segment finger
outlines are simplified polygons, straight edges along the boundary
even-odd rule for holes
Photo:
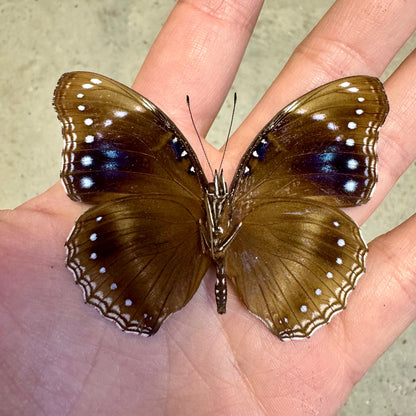
[[[202,136],[206,134],[224,100],[234,78],[254,27],[263,2],[262,0],[248,0],[236,2],[231,0],[223,1],[218,4],[207,0],[184,0],[178,2],[157,38],[150,51],[134,83],[134,88],[153,101],[172,117],[186,136],[190,138],[195,136],[190,121],[185,99],[186,95],[190,96],[193,114],[198,123],[198,128]]]
[[[339,316],[343,323],[343,330],[347,336],[343,341],[349,350],[346,356],[351,358],[350,367],[353,371],[353,377],[356,381],[416,318],[416,246],[413,241],[416,234],[416,214],[401,225],[392,231],[378,238],[371,243],[368,259],[368,271],[362,278],[355,292],[349,301],[348,309]]]
[[[191,96],[193,116],[198,122],[198,129],[201,135],[205,136],[223,101],[233,80],[262,6],[263,0],[248,0],[237,2],[228,0],[215,7],[207,0],[182,0],[177,3],[151,49],[133,85],[135,89],[159,106],[171,117],[190,141],[195,137],[186,105],[186,95]],[[202,166],[207,165],[200,146],[194,146]]]
[[[30,210],[44,213],[44,214],[57,215],[63,220],[73,221],[78,216],[82,214],[88,205],[79,202],[75,202],[68,198],[61,183],[57,182],[45,192],[25,202],[15,209],[22,212]]]
[[[192,127],[186,103],[186,94],[190,95],[192,102],[192,108],[201,135],[205,136],[223,101],[233,80],[262,6],[263,0],[248,0],[237,2],[229,0],[223,1],[216,7],[210,0],[183,0],[178,2],[164,26],[149,53],[134,83],[134,88],[161,107],[175,122],[188,139],[196,138]],[[207,163],[199,146],[195,146],[195,150],[203,166]],[[46,196],[55,195],[52,191],[44,193],[39,201],[43,201]],[[28,204],[37,204],[38,200],[34,200]]]
[[[235,135],[230,145],[230,154],[235,163],[239,160],[242,152],[255,135],[274,114],[279,109],[285,104],[318,84],[347,75],[359,74],[380,75],[396,52],[414,31],[416,26],[416,2],[405,4],[399,1],[387,2],[372,1],[364,2],[338,0],[311,33],[297,49],[284,69],[256,108]],[[404,122],[406,116],[412,121],[410,104],[415,97],[414,80],[414,60],[412,56],[397,72],[394,83],[389,81],[386,86],[391,108],[386,125],[381,130],[378,151],[380,160],[378,172],[380,181],[370,203],[348,212],[357,222],[362,223],[380,203],[400,175],[406,168],[415,155],[415,150],[408,132],[399,131],[397,127],[408,128]],[[394,154],[384,142],[400,136],[405,138],[393,146]],[[403,109],[409,109],[405,115]]]
[[[304,93],[321,84],[347,75],[364,74],[380,76],[392,58],[416,28],[416,2],[408,2],[384,0],[371,0],[367,1],[357,0],[338,0],[296,50],[280,74],[257,106],[236,133],[230,146],[230,153],[237,153],[246,147],[259,130],[281,108]]]

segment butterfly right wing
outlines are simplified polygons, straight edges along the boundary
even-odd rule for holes
[[[68,268],[73,272],[76,282],[82,287],[85,300],[98,308],[104,316],[114,321],[125,331],[138,333],[145,336],[154,334],[166,318],[186,305],[196,291],[210,263],[210,258],[202,252],[198,219],[195,215],[198,207],[189,206],[190,201],[178,202],[176,197],[128,196],[94,206],[80,217],[66,243]]]
[[[372,77],[356,76],[335,81],[317,88],[294,101],[278,113],[261,131],[242,158],[230,188],[231,201],[233,212],[231,229],[237,230],[224,255],[225,272],[248,309],[267,324],[272,332],[282,339],[307,337],[318,327],[328,322],[334,314],[345,307],[347,297],[364,271],[367,248],[357,225],[339,208],[367,203],[376,182],[376,157],[375,148],[379,128],[384,121],[388,111],[387,99],[380,80]]]
[[[240,162],[230,188],[235,204],[251,205],[264,196],[311,198],[322,201],[334,206],[347,207],[366,203],[369,199],[376,182],[376,154],[375,149],[378,137],[378,131],[387,116],[389,106],[382,84],[377,78],[366,76],[354,76],[337,80],[319,87],[297,99],[276,114],[257,136],[248,149]]]

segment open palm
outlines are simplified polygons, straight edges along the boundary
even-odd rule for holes
[[[87,207],[69,200],[58,183],[42,195],[11,211],[2,211],[0,217],[0,304],[2,309],[0,346],[2,355],[0,407],[4,414],[111,414],[166,415],[208,414],[283,415],[334,414],[344,403],[353,386],[383,352],[412,321],[416,313],[416,249],[413,241],[416,234],[416,216],[371,243],[366,273],[349,300],[348,308],[307,340],[282,343],[250,314],[231,290],[225,316],[216,313],[213,291],[215,276],[209,271],[195,296],[185,309],[169,318],[156,335],[147,339],[122,332],[99,315],[93,308],[82,304],[80,292],[65,265],[64,242],[76,219]],[[223,2],[214,10],[206,0],[189,0],[178,3],[155,43],[134,84],[134,88],[159,106],[171,117],[194,146],[201,163],[205,163],[185,106],[180,104],[185,94],[191,95],[193,112],[202,136],[206,134],[230,87],[261,8],[261,1]],[[229,183],[239,159],[257,132],[285,104],[314,87],[339,77],[356,74],[379,75],[415,28],[416,2],[388,2],[372,1],[339,0],[310,35],[297,49],[289,62],[258,105],[230,140],[225,162],[226,179]],[[348,210],[359,224],[369,217],[416,154],[414,105],[416,94],[416,56],[414,52],[385,84],[391,110],[380,135],[379,154],[379,183],[372,199],[367,205]],[[213,166],[218,166],[221,154],[207,144],[209,158]]]

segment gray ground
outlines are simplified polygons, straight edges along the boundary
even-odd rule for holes
[[[39,194],[58,180],[62,142],[59,124],[51,105],[51,99],[55,84],[61,73],[73,70],[88,70],[102,73],[129,85],[175,1],[138,0],[132,1],[90,0],[85,2],[72,0],[60,3],[50,0],[31,1],[17,0],[0,0],[0,41],[1,46],[0,69],[0,135],[0,208],[12,208],[29,198]],[[258,100],[289,57],[295,47],[318,21],[333,2],[329,0],[268,0],[264,9],[232,90],[238,92],[239,98],[235,125],[239,124]],[[341,415],[391,415],[414,416],[416,412],[416,356],[414,351],[416,339],[416,325],[412,325],[380,359],[354,390]],[[364,235],[368,241],[395,226],[413,213],[416,181],[416,164],[412,165],[364,228]],[[217,145],[224,137],[228,128],[232,99],[229,99],[213,127],[209,139]],[[387,77],[400,62],[416,45],[416,35],[403,49],[383,78]]]

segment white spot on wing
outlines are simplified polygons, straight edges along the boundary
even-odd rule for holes
[[[356,181],[352,180],[348,180],[344,185],[344,189],[348,192],[354,192],[356,190],[357,186],[358,185]]]
[[[354,146],[355,142],[354,139],[350,138],[349,137],[346,141],[346,145],[351,147]]]
[[[82,88],[87,89],[93,88],[93,85],[88,83],[85,84],[84,85],[83,83]]]
[[[93,120],[91,118],[87,118],[84,120],[84,124],[88,126],[92,125],[93,124]]]
[[[352,170],[355,170],[358,166],[358,161],[354,159],[349,159],[347,163],[348,168]]]
[[[132,301],[130,299],[126,299],[125,301],[125,305],[127,306],[131,306],[132,305]]]
[[[102,82],[102,81],[96,78],[91,78],[90,81],[94,84],[101,84]]]
[[[97,239],[97,233],[92,233],[90,236],[90,241],[96,241]]]
[[[81,177],[80,183],[82,188],[87,189],[91,188],[93,186],[94,182],[90,177],[83,177],[82,179]]]
[[[91,156],[87,155],[82,157],[81,162],[84,167],[89,166],[92,164],[93,160]]]
[[[91,143],[94,142],[94,136],[90,135],[87,135],[85,138],[85,142],[87,143]]]
[[[342,83],[341,82],[340,87],[341,87],[345,88],[351,85],[350,82],[346,81]]]
[[[101,267],[99,270],[99,273],[103,274],[106,273],[106,268],[105,267]]]
[[[343,239],[338,239],[337,244],[340,248],[341,247],[345,246],[345,240]]]
[[[348,123],[348,128],[352,130],[356,128],[357,126],[357,124],[356,123],[351,121],[351,122]]]
[[[317,120],[322,120],[326,118],[326,114],[314,114],[312,117],[312,119]]]
[[[127,111],[116,110],[115,112],[114,110],[114,115],[117,117],[122,118],[126,116],[128,114]]]
[[[338,128],[338,127],[335,123],[331,122],[329,122],[327,126],[329,130],[337,130]]]

